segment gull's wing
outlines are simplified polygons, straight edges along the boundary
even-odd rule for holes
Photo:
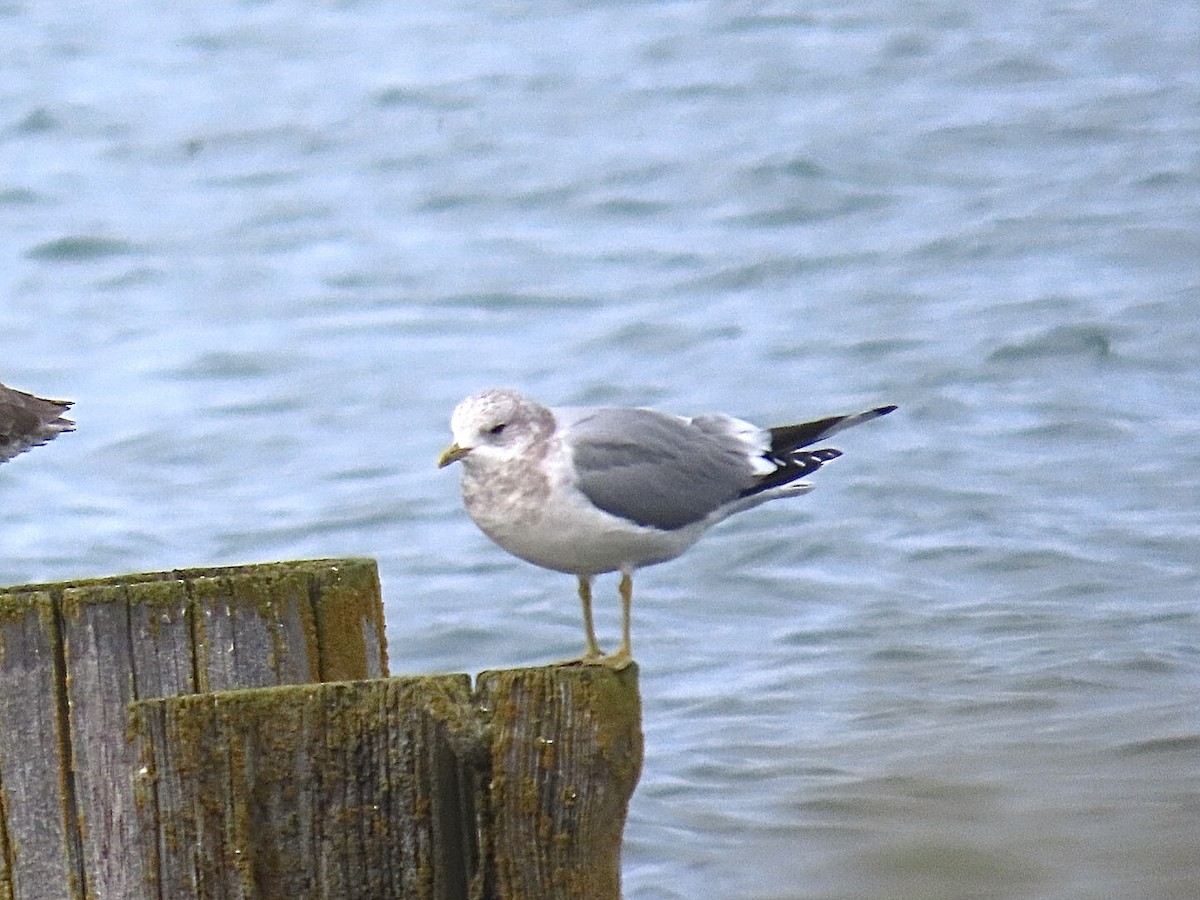
[[[756,448],[742,431],[752,426],[724,417],[705,417],[697,422],[644,409],[605,408],[590,410],[555,411],[563,432],[561,437],[572,458],[580,491],[596,506],[613,515],[644,525],[671,531],[702,520],[711,513],[736,499],[755,484],[762,470],[755,464]],[[715,426],[721,421],[728,424],[727,430]]]
[[[644,409],[607,409],[555,411],[577,474],[577,486],[593,504],[608,513],[645,525],[671,531],[698,522],[723,507],[737,503],[730,511],[780,496],[796,494],[809,489],[809,485],[796,482],[842,454],[835,448],[801,449],[834,434],[891,412],[897,407],[887,405],[863,412],[764,430],[723,414],[686,419]]]
[[[46,400],[24,392],[12,389],[0,384],[0,464],[29,449],[53,439],[62,432],[74,430],[74,423],[62,417],[71,404],[65,401]]]

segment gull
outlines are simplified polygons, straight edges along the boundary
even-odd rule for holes
[[[75,430],[74,422],[61,416],[73,404],[69,401],[47,400],[0,384],[0,463],[6,462],[24,451],[52,440],[61,433]]]
[[[644,408],[582,407],[548,408],[511,389],[491,388],[472,394],[456,406],[450,419],[453,442],[438,459],[439,468],[462,462],[461,492],[468,515],[489,538],[513,555],[541,567],[576,575],[584,622],[585,650],[580,662],[601,662],[618,668],[632,661],[631,639],[632,571],[678,557],[719,521],[765,502],[807,493],[813,485],[800,480],[842,454],[834,448],[803,449],[838,432],[892,412],[896,406],[882,406],[852,415],[838,415],[798,424],[762,428],[724,414],[681,417]],[[622,603],[622,638],[617,652],[603,656],[596,638],[592,613],[592,579],[598,574],[620,571],[619,591]]]

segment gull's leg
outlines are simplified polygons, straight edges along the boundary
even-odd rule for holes
[[[581,601],[585,631],[585,653],[582,659],[589,660],[602,656],[595,634],[592,607],[591,576],[578,575],[578,593]]]
[[[619,585],[619,590],[622,602],[622,639],[617,651],[604,657],[601,662],[616,669],[620,669],[632,663],[631,642],[632,571],[623,568]]]
[[[632,597],[632,572],[623,569],[619,585],[619,591],[622,603],[622,638],[616,655],[621,656],[631,657],[631,619]]]

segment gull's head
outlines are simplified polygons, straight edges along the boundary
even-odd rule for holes
[[[464,459],[468,465],[475,461],[500,463],[526,455],[534,444],[548,437],[554,428],[554,419],[550,410],[510,389],[492,388],[470,395],[458,404],[451,415],[451,427],[454,443],[443,452],[438,461],[439,468]]]

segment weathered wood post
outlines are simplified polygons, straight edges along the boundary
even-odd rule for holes
[[[620,843],[627,804],[639,775],[642,749],[636,667],[565,666],[483,673],[473,691],[466,674],[387,679],[377,575],[370,560],[327,561],[180,572],[0,591],[0,685],[0,769],[0,898],[355,898],[619,898]]]
[[[640,775],[642,748],[637,667],[632,665],[619,672],[596,666],[513,670],[485,672],[479,677],[476,695],[490,722],[490,779],[484,793],[495,847],[494,896],[505,898],[618,898],[620,894],[620,847],[628,802]]]
[[[80,897],[145,898],[146,861],[138,851],[136,797],[131,776],[139,762],[137,747],[127,740],[128,706],[137,699],[212,690],[321,680],[328,676],[366,678],[386,673],[386,654],[376,566],[372,560],[321,560],[309,562],[163,572],[49,585],[30,585],[0,590],[0,810],[3,814],[3,852],[0,856],[0,897],[62,899]]]
[[[158,859],[156,886],[150,896],[272,898],[412,898],[416,900],[619,898],[621,837],[627,805],[641,768],[641,735],[634,666],[618,673],[602,667],[571,666],[484,673],[474,693],[465,675],[394,678],[206,694],[138,702],[134,729],[140,741],[144,854]]]

